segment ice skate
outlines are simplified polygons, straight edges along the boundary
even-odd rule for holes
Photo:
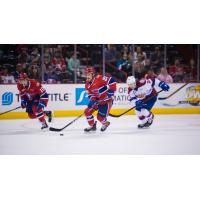
[[[145,120],[144,122],[143,120],[141,124],[138,124],[138,128],[140,129],[149,127],[148,120]]]
[[[84,129],[84,132],[89,132],[96,131],[96,123],[98,122],[95,122],[94,125]]]
[[[110,124],[110,122],[106,122],[101,128],[101,130],[102,132],[106,130]]]
[[[52,122],[52,111],[44,111],[47,117],[48,117],[48,121],[49,123]]]
[[[152,112],[151,115],[148,120],[147,123],[147,125],[148,127],[152,125],[154,117],[154,114]]]
[[[138,124],[138,128],[140,129],[149,127],[148,122],[147,122],[143,124]]]
[[[42,123],[42,125],[41,130],[44,131],[48,130],[48,124],[46,122]]]

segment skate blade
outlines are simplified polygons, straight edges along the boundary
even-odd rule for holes
[[[90,131],[85,131],[82,133],[87,134],[92,134],[96,133],[97,130],[92,130]]]
[[[138,129],[148,129],[149,127],[150,126],[146,126],[142,127],[138,127]]]
[[[44,129],[41,129],[42,132],[48,132],[49,131],[49,127],[48,127]]]

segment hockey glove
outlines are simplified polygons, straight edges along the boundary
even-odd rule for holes
[[[167,84],[163,81],[162,80],[159,84],[159,87],[163,89],[164,91],[168,91],[170,88],[168,84]]]
[[[26,108],[27,104],[27,101],[22,99],[21,102],[21,107],[22,109]]]
[[[88,107],[93,108],[95,108],[98,104],[98,102],[94,100],[91,100],[88,105]]]

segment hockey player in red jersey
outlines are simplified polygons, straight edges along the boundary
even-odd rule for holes
[[[169,90],[169,86],[163,81],[158,80],[156,77],[152,76],[151,77],[146,75],[147,76],[144,76],[140,79],[136,81],[135,77],[130,75],[127,79],[128,88],[129,98],[130,101],[135,100],[136,111],[136,115],[137,115],[141,123],[137,127],[140,128],[149,127],[153,122],[154,115],[151,111],[151,110],[157,100],[157,93],[154,87],[157,86],[161,88],[162,90],[167,91]]]
[[[87,67],[86,70],[86,82],[85,87],[87,91],[89,100],[89,104],[85,110],[85,115],[87,119],[89,126],[89,127],[84,129],[85,132],[95,131],[96,129],[96,123],[98,123],[94,120],[94,116],[92,114],[96,111],[98,111],[97,116],[97,120],[102,124],[101,131],[105,131],[110,124],[110,122],[106,120],[108,116],[113,103],[114,93],[116,90],[116,82],[112,77],[108,77],[100,75],[95,76],[95,71],[93,67]]]
[[[28,113],[29,118],[33,119],[36,118],[40,121],[42,125],[41,129],[44,130],[48,128],[48,126],[45,119],[45,114],[48,118],[48,121],[51,122],[52,118],[52,116],[51,111],[44,111],[44,109],[47,105],[48,101],[48,95],[46,92],[46,91],[38,81],[29,79],[26,73],[21,73],[18,80],[17,87],[19,91],[19,94],[21,98],[21,106],[22,108],[26,108],[26,112]]]

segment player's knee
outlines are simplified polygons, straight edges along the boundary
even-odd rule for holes
[[[97,116],[97,120],[101,122],[102,121],[106,118],[106,116],[101,114],[98,114]]]
[[[36,117],[36,115],[32,113],[28,113],[29,118],[31,119],[35,119]]]
[[[145,118],[145,116],[138,116],[138,117],[140,120],[144,120]]]
[[[85,116],[89,115],[88,114],[88,112],[87,107],[84,111]]]
[[[38,106],[34,105],[32,107],[33,112],[36,113],[37,111],[37,107]]]
[[[85,116],[88,116],[92,114],[91,109],[92,108],[86,108],[84,111]]]
[[[103,117],[99,115],[97,115],[97,119],[98,121],[102,121],[103,119]]]

